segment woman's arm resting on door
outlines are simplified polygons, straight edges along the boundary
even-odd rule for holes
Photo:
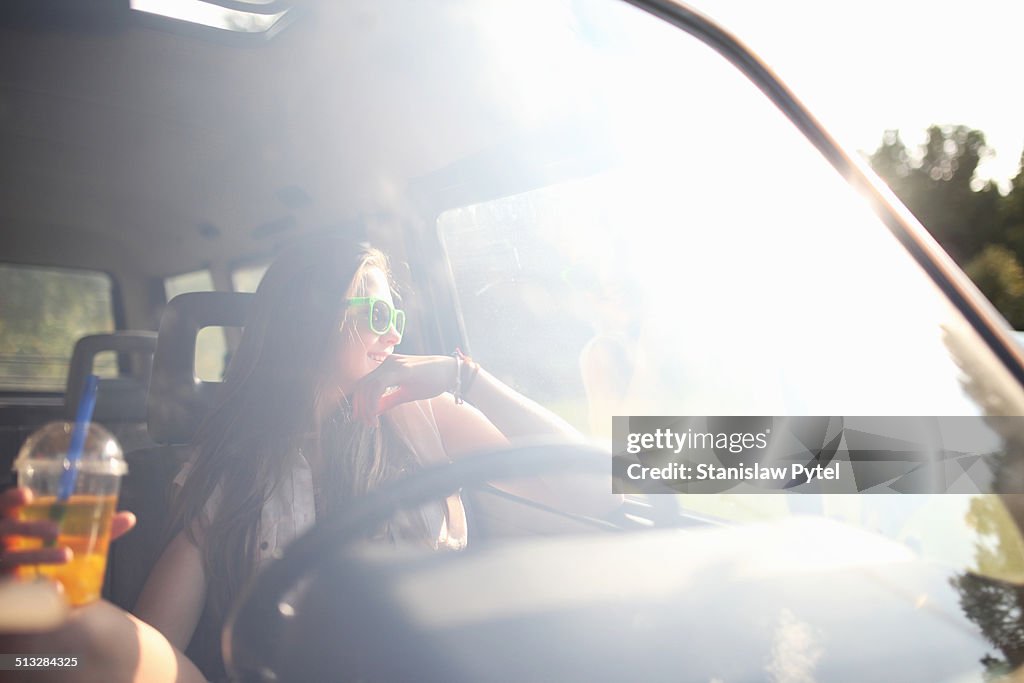
[[[442,440],[450,457],[515,445],[548,441],[582,443],[583,436],[560,417],[509,387],[477,365],[459,361],[449,356],[416,356],[392,354],[375,370],[358,382],[352,397],[353,417],[371,422],[379,414],[402,402],[427,399],[431,402]],[[622,501],[621,496],[611,494],[611,477],[563,475],[493,483],[510,492],[563,510],[598,516],[608,513]],[[459,405],[447,390],[460,386],[466,403]],[[460,369],[462,377],[456,382],[456,373]]]
[[[494,486],[510,493],[568,512],[598,517],[603,517],[621,504],[622,496],[611,493],[611,480],[608,475],[589,474],[557,474],[492,482]],[[457,404],[451,394],[442,394],[431,401],[444,445],[450,457],[457,458],[476,453],[509,447],[509,441],[487,415],[469,403]],[[530,401],[526,417],[520,423],[514,416],[521,406],[516,404],[509,410],[502,410],[503,415],[520,424],[543,418],[535,415],[532,411],[545,409]],[[561,424],[571,430],[569,426],[552,414],[555,434],[561,435]],[[499,404],[500,398],[494,397],[494,402]],[[566,441],[559,437],[555,441]]]

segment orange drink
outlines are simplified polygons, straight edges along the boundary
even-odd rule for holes
[[[58,520],[59,532],[54,547],[69,547],[73,553],[72,561],[61,565],[49,565],[45,564],[25,566],[18,569],[18,576],[24,578],[48,577],[60,583],[70,604],[81,605],[98,599],[102,589],[111,529],[111,521],[117,502],[117,495],[74,495],[67,501],[60,504],[54,496],[40,497],[20,510],[20,518],[24,520]],[[18,548],[29,549],[42,547],[41,539],[20,538],[17,542]]]
[[[51,520],[57,524],[57,540],[44,543],[48,547],[69,547],[73,553],[71,561],[64,564],[42,564],[18,567],[17,574],[20,578],[47,578],[55,580],[62,587],[68,602],[73,605],[81,605],[99,599],[105,574],[112,519],[115,512],[121,479],[128,471],[120,446],[111,434],[94,421],[85,428],[84,442],[70,448],[76,425],[66,422],[53,422],[32,433],[21,448],[13,468],[18,472],[18,485],[33,492],[33,502],[19,510],[20,519],[30,521]],[[43,547],[44,542],[36,538],[19,538],[16,542],[21,550]]]

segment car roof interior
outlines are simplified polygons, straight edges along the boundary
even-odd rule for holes
[[[284,243],[303,233],[332,230],[367,239],[404,259],[419,216],[432,219],[442,204],[484,198],[536,183],[534,169],[504,170],[502,178],[480,176],[480,157],[512,149],[531,133],[501,117],[498,102],[480,102],[471,70],[459,66],[465,46],[450,41],[441,48],[402,32],[431,33],[455,18],[414,4],[363,11],[341,3],[319,3],[315,8],[293,7],[293,11],[316,11],[315,21],[294,21],[271,35],[237,36],[131,12],[123,1],[79,17],[68,3],[56,3],[71,19],[21,3],[0,24],[0,139],[6,151],[0,163],[0,204],[7,228],[0,233],[0,246],[6,262],[89,268],[113,274],[125,305],[121,327],[155,329],[163,299],[153,280],[209,266],[218,289],[226,289],[229,269],[245,262],[266,262]],[[406,15],[401,23],[387,21],[395,11]],[[445,92],[427,90],[444,82]]]

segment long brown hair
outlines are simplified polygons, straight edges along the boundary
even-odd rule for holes
[[[319,238],[287,250],[269,267],[257,290],[239,346],[226,373],[218,406],[207,416],[193,440],[193,466],[182,489],[171,506],[171,533],[183,530],[201,550],[208,584],[208,607],[221,623],[257,563],[261,509],[287,473],[288,456],[300,447],[321,457],[325,487],[335,508],[347,497],[360,494],[416,465],[411,448],[382,421],[378,430],[347,420],[343,409],[333,413],[322,411],[322,403],[341,397],[334,374],[341,345],[345,343],[345,296],[361,295],[367,269],[374,266],[388,273],[386,257],[376,249],[335,238]],[[210,519],[203,511],[216,492],[217,503]]]

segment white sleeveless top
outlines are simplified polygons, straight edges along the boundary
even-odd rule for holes
[[[268,560],[280,557],[287,544],[308,530],[316,520],[315,490],[311,467],[301,451],[297,449],[288,454],[289,464],[284,480],[275,489],[262,508],[260,524],[257,569],[263,566]],[[396,428],[408,441],[421,465],[426,467],[450,462],[439,432],[430,401],[415,401],[396,406],[389,411],[389,416]],[[467,536],[465,512],[457,493],[443,501],[423,509],[430,528],[438,529],[435,547],[447,549],[463,549]],[[219,484],[203,509],[208,522],[213,518],[219,504],[220,490]],[[190,473],[194,460],[194,455],[183,467],[174,480],[175,485],[182,486]]]

